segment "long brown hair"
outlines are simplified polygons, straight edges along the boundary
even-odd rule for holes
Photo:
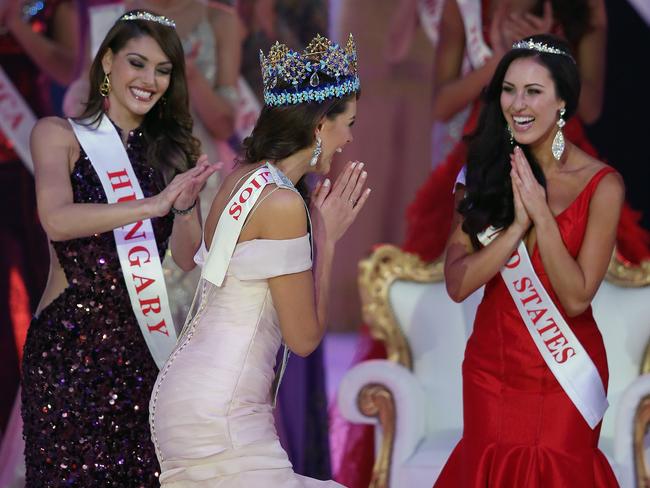
[[[331,120],[345,111],[350,100],[359,98],[360,90],[343,98],[326,99],[322,102],[313,102],[282,106],[264,106],[253,130],[251,135],[243,140],[243,153],[237,162],[241,164],[250,164],[266,160],[276,161],[286,158],[299,151],[315,144],[315,130],[320,121],[325,117]],[[303,176],[296,186],[304,198],[308,201],[308,186]],[[291,86],[280,80],[277,85],[280,89]],[[328,82],[334,81],[325,75],[321,73],[321,81]]]
[[[199,155],[200,143],[192,134],[193,123],[189,109],[189,100],[185,70],[185,61],[183,49],[179,38],[174,28],[153,21],[136,19],[138,20],[118,20],[109,31],[102,43],[92,63],[89,74],[90,88],[89,98],[84,111],[76,120],[89,125],[96,124],[103,114],[103,98],[100,93],[99,88],[105,75],[101,61],[108,49],[117,54],[131,39],[146,36],[153,38],[172,63],[172,69],[170,83],[164,95],[146,115],[141,127],[147,146],[147,163],[161,171],[168,182],[176,174],[186,170],[194,165]],[[142,10],[135,10],[127,13],[145,12]]]

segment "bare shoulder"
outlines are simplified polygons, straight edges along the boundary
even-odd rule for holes
[[[294,217],[300,217],[300,221],[306,221],[305,206],[304,201],[301,195],[295,191],[282,188],[276,189],[275,185],[269,185],[265,190],[268,194],[260,206],[259,211],[271,214],[276,218],[281,219]]]
[[[257,212],[257,220],[261,223],[260,228],[261,237],[271,239],[287,239],[301,237],[305,235],[307,231],[307,215],[304,201],[301,195],[294,191],[282,188],[276,189],[274,185],[271,189],[264,189],[269,191],[268,195],[261,204]]]
[[[617,208],[623,203],[625,196],[625,187],[623,179],[620,173],[614,168],[585,153],[582,153],[586,167],[585,185],[597,174],[607,168],[613,170],[603,176],[598,183],[593,194],[592,203],[597,205],[601,202],[613,208]]]
[[[219,194],[224,194],[227,196],[232,193],[233,194],[241,187],[245,184],[246,180],[258,169],[263,165],[255,163],[257,164],[236,164],[234,168],[228,173],[220,187]]]
[[[36,138],[53,139],[62,140],[59,138],[63,138],[62,142],[74,140],[74,134],[70,123],[65,119],[52,116],[39,119],[32,129],[32,141]]]
[[[32,130],[30,138],[30,146],[35,165],[35,169],[39,172],[39,168],[48,167],[53,163],[57,168],[59,164],[65,161],[70,170],[72,162],[78,158],[80,150],[79,145],[69,122],[65,119],[57,117],[46,117],[41,119],[37,122]]]
[[[621,175],[618,171],[614,170],[603,177],[599,183],[594,195],[604,199],[604,200],[612,203],[623,200],[625,195],[625,188],[624,181]],[[603,167],[610,167],[608,166],[603,164]]]

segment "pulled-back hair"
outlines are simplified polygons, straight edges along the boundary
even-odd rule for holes
[[[105,76],[102,64],[103,57],[109,49],[116,55],[132,39],[148,36],[155,40],[172,64],[170,84],[163,96],[145,116],[141,129],[147,145],[147,163],[160,170],[168,181],[176,174],[186,170],[194,165],[199,155],[200,143],[192,134],[193,123],[189,110],[189,101],[186,77],[184,52],[179,38],[174,28],[153,21],[136,19],[138,20],[118,20],[109,31],[102,43],[92,63],[89,74],[90,88],[89,98],[84,111],[76,120],[91,125],[97,124],[103,113],[103,98],[98,90]],[[127,13],[144,12],[141,10],[135,10]]]
[[[463,229],[473,240],[476,246],[476,235],[491,225],[498,228],[510,226],[514,219],[513,194],[510,173],[511,168],[510,157],[513,147],[506,129],[506,122],[501,107],[500,100],[504,78],[509,67],[514,60],[524,58],[531,58],[548,69],[555,86],[556,95],[565,102],[565,119],[570,118],[577,110],[580,88],[580,79],[578,69],[573,58],[567,55],[541,52],[530,49],[512,49],[503,57],[482,97],[484,104],[480,113],[476,130],[468,136],[468,149],[465,198],[460,204],[458,210],[464,218]],[[527,39],[570,53],[568,46],[564,41],[549,35],[538,35]],[[527,145],[520,145],[538,182],[546,187],[544,173]]]
[[[242,164],[250,164],[267,160],[277,161],[288,157],[297,152],[313,145],[315,141],[315,130],[320,121],[325,117],[331,120],[346,110],[348,101],[359,98],[360,92],[350,94],[344,98],[337,98],[327,99],[321,102],[314,102],[277,106],[264,105],[251,135],[243,140],[243,152],[238,162]],[[308,200],[308,189],[304,177],[299,182],[297,187],[304,199]],[[292,86],[281,80],[278,84],[278,89],[292,89]],[[318,73],[321,77],[321,83],[328,83],[333,81],[323,74]]]

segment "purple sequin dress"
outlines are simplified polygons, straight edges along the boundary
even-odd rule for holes
[[[149,400],[158,372],[132,311],[119,262],[112,231],[97,235],[53,243],[59,262],[65,271],[69,286],[31,322],[24,350],[22,388],[22,413],[26,446],[27,488],[68,486],[87,487],[157,487],[159,468],[150,435],[148,419]],[[83,149],[71,176],[75,203],[106,203],[104,191]],[[144,139],[137,129],[128,138],[127,151],[145,197],[158,193],[164,185],[160,172],[145,164]],[[171,215],[152,221],[162,260],[171,232],[173,219]]]

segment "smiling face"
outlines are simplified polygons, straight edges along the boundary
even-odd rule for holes
[[[331,118],[325,117],[321,127],[317,134],[320,138],[322,142],[322,152],[315,170],[319,173],[325,174],[329,172],[334,154],[342,151],[344,146],[353,140],[352,131],[352,127],[356,119],[357,101],[353,96],[346,102],[344,111]]]
[[[109,96],[110,105],[109,116],[114,119],[141,119],[149,112],[165,93],[171,81],[172,63],[152,37],[145,35],[130,39],[117,54],[108,49],[102,60],[103,72],[109,74],[111,89]]]
[[[552,137],[556,134],[559,110],[565,106],[565,102],[557,96],[555,84],[548,69],[533,58],[528,57],[515,59],[507,69],[502,86],[500,101],[502,112],[507,124],[512,128],[513,136],[517,143],[536,147],[548,144],[550,148]]]

